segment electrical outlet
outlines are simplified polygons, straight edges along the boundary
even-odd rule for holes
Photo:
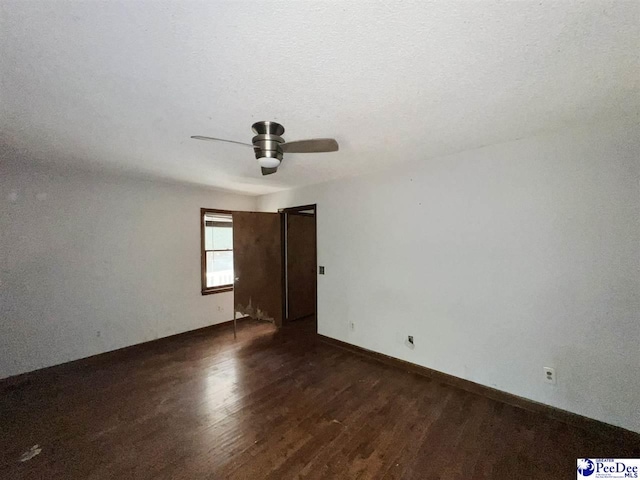
[[[324,275],[325,273],[325,267],[323,266],[319,266],[319,273],[320,275]]]
[[[556,385],[556,376],[555,369],[551,367],[543,367],[544,374],[545,378],[545,382],[554,385]]]
[[[409,335],[407,339],[410,344],[414,345],[414,339],[412,335]]]
[[[354,331],[355,329],[355,324],[354,322],[350,322],[350,327],[351,331]]]

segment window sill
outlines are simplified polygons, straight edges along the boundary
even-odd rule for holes
[[[215,287],[204,289],[201,291],[202,295],[207,295],[233,291],[233,285],[227,285],[225,286]]]

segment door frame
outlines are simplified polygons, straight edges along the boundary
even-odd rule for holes
[[[287,272],[287,239],[286,224],[287,214],[294,213],[314,209],[314,270],[316,278],[314,305],[314,313],[317,331],[318,313],[318,300],[317,302],[318,281],[317,277],[318,273],[317,244],[317,217],[318,213],[317,204],[309,204],[300,206],[279,209],[278,212],[280,214],[281,246],[281,271],[282,293],[282,313],[283,325],[289,322],[287,304],[288,297],[287,280],[286,276]]]

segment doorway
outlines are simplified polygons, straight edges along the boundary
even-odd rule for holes
[[[279,210],[281,217],[282,257],[283,313],[284,323],[290,323],[305,319],[317,322],[317,237],[316,204],[283,209]]]

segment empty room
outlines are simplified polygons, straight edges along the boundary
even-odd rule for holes
[[[477,480],[640,478],[640,2],[633,0],[233,1],[201,0],[1,0],[0,5],[0,479],[353,479]]]

